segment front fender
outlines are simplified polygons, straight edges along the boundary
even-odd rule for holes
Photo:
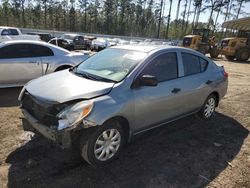
[[[106,121],[112,118],[117,117],[121,117],[126,118],[130,125],[131,125],[134,118],[134,108],[133,103],[132,101],[128,102],[127,99],[125,104],[125,99],[123,100],[117,100],[114,98],[109,97],[111,96],[106,95],[101,97],[100,97],[95,100],[94,101],[94,106],[92,111],[86,119],[90,121],[95,123],[96,126],[100,126],[101,125]]]

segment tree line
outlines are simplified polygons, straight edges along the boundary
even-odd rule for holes
[[[243,10],[244,4],[250,2],[250,0],[163,0],[0,0],[0,25],[4,25],[27,28],[43,29],[63,31],[93,33],[133,36],[147,37],[169,39],[177,39],[190,32],[194,28],[208,28],[214,31],[218,30],[220,24],[218,23],[219,17],[224,21],[238,18],[242,14],[247,15]],[[200,22],[200,15],[207,11],[210,14],[206,23]],[[173,3],[177,3],[176,10],[173,10]],[[172,12],[176,13],[174,18]]]

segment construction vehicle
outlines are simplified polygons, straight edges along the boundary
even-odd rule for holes
[[[221,42],[221,44],[219,50],[221,55],[225,55],[226,58],[231,61],[235,59],[238,61],[246,61],[249,59],[250,55],[250,17],[246,17],[248,18],[244,18],[235,20],[228,21],[223,23],[222,27],[225,28],[234,30],[238,30],[237,36],[236,37],[224,38]]]
[[[191,35],[188,35],[184,36],[183,43],[183,47],[190,48],[194,50],[198,51],[204,54],[210,54],[211,59],[212,58],[214,58],[218,57],[219,53],[218,48],[217,50],[217,45],[216,41],[215,36],[210,37],[210,30],[208,29],[193,29]]]

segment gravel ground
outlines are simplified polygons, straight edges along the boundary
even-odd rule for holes
[[[250,140],[249,136],[250,122],[250,63],[227,62],[219,58],[216,62],[224,65],[226,70],[229,74],[229,88],[227,94],[220,104],[213,118],[208,121],[202,121],[192,116],[186,118],[148,132],[135,138],[131,144],[126,146],[118,159],[106,167],[96,169],[90,166],[82,160],[76,152],[72,150],[64,150],[60,149],[42,137],[23,132],[21,126],[21,113],[18,105],[17,98],[20,88],[4,89],[0,89],[0,187],[82,187],[86,188],[91,187],[105,187],[109,188],[116,187],[136,188],[141,187],[202,187],[250,187]]]

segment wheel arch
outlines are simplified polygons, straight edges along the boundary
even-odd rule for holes
[[[220,97],[218,92],[217,91],[213,91],[210,95],[214,95],[216,98],[216,108],[218,106]]]
[[[115,121],[119,122],[119,123],[123,129],[125,133],[125,143],[128,143],[130,141],[131,137],[130,127],[129,122],[125,117],[121,116],[114,116],[116,117],[112,117],[107,120],[102,124],[104,124],[110,121]]]
[[[66,69],[70,68],[73,66],[69,64],[63,64],[65,65],[61,65],[56,68],[54,72],[60,71]]]

